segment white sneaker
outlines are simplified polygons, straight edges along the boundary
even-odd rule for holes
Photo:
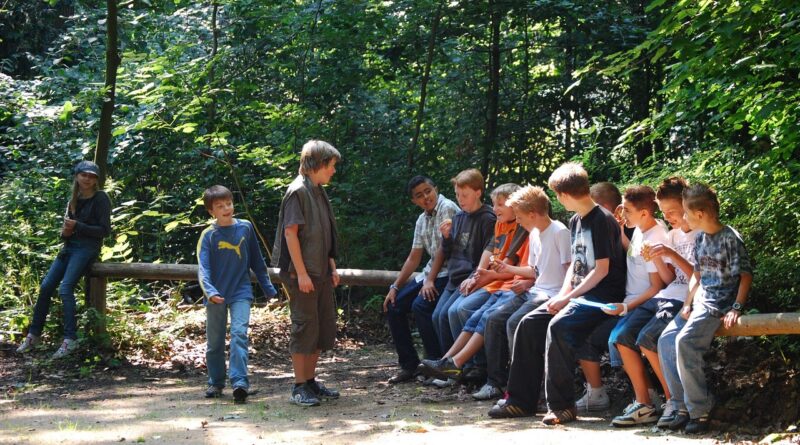
[[[451,378],[446,379],[448,380],[439,379],[435,379],[432,381],[432,385],[437,387],[440,388],[445,388],[450,387],[456,384],[456,380],[455,380]]]
[[[657,422],[658,416],[655,407],[636,402],[623,415],[613,418],[611,424],[616,427],[624,427]]]
[[[496,387],[486,382],[480,390],[472,394],[472,397],[476,400],[487,400],[491,399],[496,398],[503,395],[503,391]]]
[[[40,337],[29,333],[21,344],[17,349],[16,352],[22,354],[31,351],[34,347],[36,345],[40,342]]]
[[[586,390],[584,394],[580,399],[576,401],[576,406],[579,411],[600,411],[608,409],[610,406],[610,400],[607,394],[605,387],[593,388],[587,382],[585,385]]]
[[[57,351],[52,355],[51,359],[59,359],[64,357],[70,354],[77,348],[78,344],[76,340],[64,339],[61,345]]]

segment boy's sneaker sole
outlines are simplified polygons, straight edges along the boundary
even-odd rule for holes
[[[233,394],[234,402],[237,403],[245,403],[249,393],[247,389],[243,387],[238,387],[233,389]]]
[[[299,396],[292,396],[289,398],[289,402],[295,405],[306,407],[320,406],[320,401],[316,399],[312,400],[304,400]]]

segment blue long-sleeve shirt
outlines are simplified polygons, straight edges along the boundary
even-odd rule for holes
[[[197,243],[198,271],[198,279],[207,301],[208,297],[218,295],[224,298],[226,304],[245,299],[253,301],[253,294],[249,274],[250,269],[254,272],[260,285],[267,296],[272,297],[278,293],[270,280],[265,262],[261,253],[252,223],[245,220],[234,219],[234,223],[229,226],[218,226],[214,223],[203,231]]]

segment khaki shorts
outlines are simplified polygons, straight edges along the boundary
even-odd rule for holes
[[[324,351],[333,349],[335,343],[337,315],[333,286],[330,278],[322,279],[312,279],[315,289],[310,293],[300,292],[296,278],[286,281],[290,299],[289,301],[291,324],[289,351],[293,354],[312,354],[318,351]]]

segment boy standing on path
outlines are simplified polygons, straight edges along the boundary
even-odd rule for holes
[[[335,220],[328,197],[322,186],[328,184],[336,171],[335,166],[341,158],[339,151],[325,141],[311,140],[304,145],[301,152],[299,175],[289,186],[281,204],[273,253],[273,266],[278,267],[283,281],[287,286],[289,293],[290,318],[292,322],[289,347],[294,371],[295,381],[291,393],[290,402],[302,406],[318,406],[321,399],[337,399],[340,392],[328,388],[315,380],[317,364],[320,352],[332,349],[335,343],[337,313],[335,305],[334,290],[340,279],[336,268],[337,240]]]
[[[198,280],[206,298],[206,327],[207,343],[206,360],[209,378],[205,397],[210,398],[220,397],[225,384],[225,342],[227,317],[230,312],[230,359],[229,376],[235,402],[244,403],[248,395],[249,383],[247,374],[249,317],[253,295],[249,272],[254,272],[262,289],[268,297],[278,294],[271,283],[263,257],[260,251],[252,224],[248,221],[233,218],[234,210],[231,191],[224,186],[216,185],[206,190],[203,197],[205,207],[216,220],[202,232],[197,244],[198,270]]]
[[[672,430],[679,430],[685,427],[686,433],[695,434],[708,430],[709,414],[713,406],[713,396],[709,392],[703,369],[703,355],[709,348],[717,329],[724,323],[727,329],[736,323],[746,302],[752,281],[752,270],[750,260],[741,237],[732,227],[723,225],[719,219],[719,202],[715,191],[706,185],[696,184],[683,191],[683,205],[688,226],[699,231],[691,260],[694,264],[694,271],[689,284],[689,294],[680,313],[665,329],[658,342],[659,358],[671,396],[670,402],[676,413],[667,427]]]
[[[458,206],[452,201],[441,195],[432,179],[426,176],[419,175],[412,178],[407,185],[407,190],[413,203],[423,210],[417,219],[415,226],[412,247],[398,277],[389,287],[383,306],[383,310],[398,354],[399,372],[388,380],[393,384],[409,381],[415,377],[417,365],[420,361],[412,339],[408,316],[413,305],[418,307],[416,322],[418,326],[424,325],[429,328],[419,328],[427,359],[433,359],[442,355],[437,337],[434,333],[431,317],[439,295],[444,289],[448,280],[448,270],[443,265],[444,256],[441,252],[437,255],[441,241],[440,225],[451,219],[459,210]],[[423,270],[414,280],[407,280],[422,261],[423,253],[427,253],[430,258]]]

